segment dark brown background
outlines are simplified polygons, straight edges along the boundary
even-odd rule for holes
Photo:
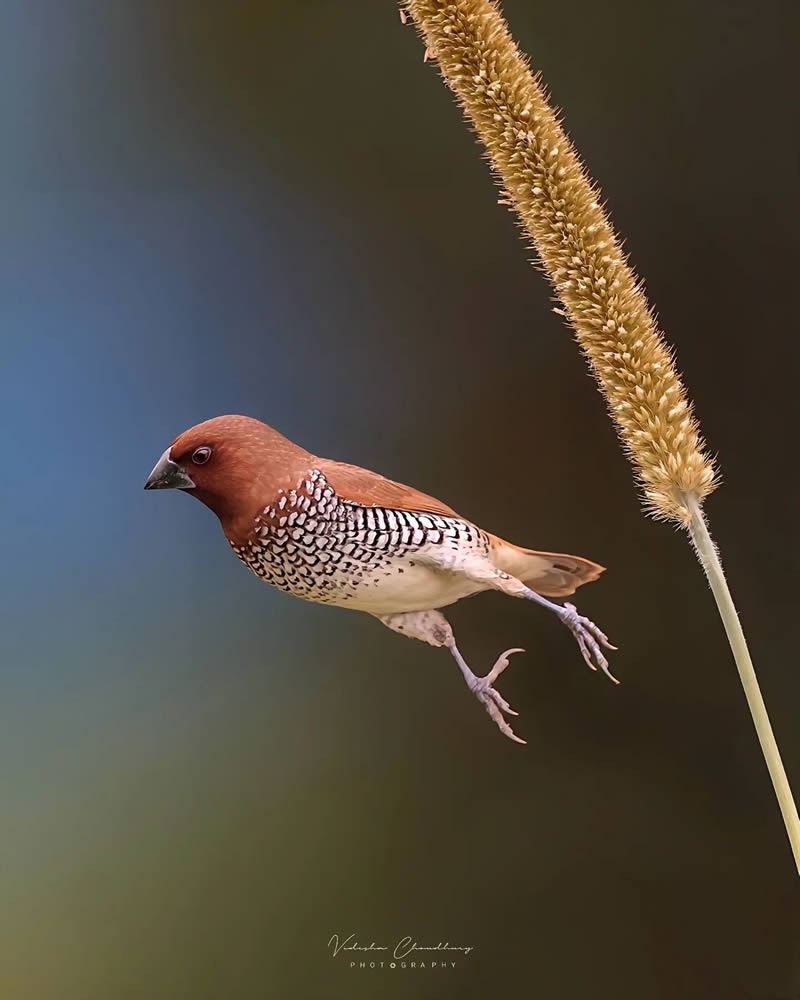
[[[800,888],[732,660],[703,579],[682,536],[644,518],[600,398],[492,186],[478,150],[411,28],[402,28],[392,0],[288,3],[10,3],[3,5],[3,251],[4,459],[0,703],[0,988],[5,998],[470,998],[767,1000],[800,996]],[[708,505],[790,774],[800,790],[800,691],[796,636],[797,210],[796,47],[788,3],[508,3],[504,6],[520,42],[543,72],[658,308],[726,481]],[[483,525],[522,543],[587,554],[610,568],[578,601],[618,642],[619,689],[587,671],[564,629],[536,608],[488,594],[451,611],[461,646],[477,670],[512,644],[528,648],[502,679],[528,748],[505,742],[476,706],[447,655],[393,635],[365,617],[295,602],[260,586],[233,560],[210,514],[183,496],[143,494],[142,480],[173,435],[202,418],[233,410],[264,418],[314,451],[366,465],[438,495]],[[333,932],[388,944],[409,933],[425,944],[444,939],[476,949],[453,970],[351,970],[325,947]]]

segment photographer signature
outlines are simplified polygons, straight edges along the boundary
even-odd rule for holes
[[[336,957],[340,952],[391,952],[393,958],[399,960],[418,952],[459,952],[466,956],[473,950],[473,946],[460,946],[441,941],[434,945],[423,945],[409,935],[402,938],[394,945],[393,949],[386,945],[380,945],[373,942],[365,945],[359,943],[354,932],[340,940],[340,935],[334,932],[328,943],[332,956]]]

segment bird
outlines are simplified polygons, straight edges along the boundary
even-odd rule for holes
[[[615,649],[605,634],[570,603],[558,604],[548,599],[570,596],[580,586],[597,579],[606,568],[583,557],[526,549],[488,532],[437,499],[361,467],[315,456],[265,423],[244,415],[223,415],[201,422],[178,435],[163,453],[145,482],[145,490],[177,489],[191,494],[214,512],[234,553],[257,577],[280,590],[309,601],[367,612],[393,631],[450,651],[468,686],[504,735],[524,745],[506,717],[517,715],[494,685],[519,647],[503,651],[486,675],[475,674],[459,651],[452,628],[440,609],[479,592],[492,590],[531,601],[555,614],[572,634],[588,667],[601,670],[616,683],[602,649]]]

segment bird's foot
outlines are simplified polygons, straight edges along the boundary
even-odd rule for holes
[[[519,648],[512,648],[501,654],[488,674],[480,678],[470,671],[465,676],[470,689],[484,706],[489,715],[497,725],[503,734],[515,742],[522,744],[527,743],[516,735],[504,717],[503,713],[516,716],[517,714],[494,687],[494,683],[509,664],[509,658],[513,653],[525,652]]]
[[[599,667],[614,683],[619,683],[618,679],[614,677],[610,671],[608,663],[600,648],[602,646],[610,650],[618,649],[610,643],[606,635],[588,618],[579,614],[575,606],[569,603],[564,603],[562,620],[572,633],[578,644],[585,662],[593,671]]]

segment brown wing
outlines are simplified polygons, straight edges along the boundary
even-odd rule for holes
[[[568,596],[581,586],[598,578],[604,570],[602,566],[582,557],[524,549],[490,534],[492,560],[497,567],[516,577],[539,592],[548,596]],[[314,462],[341,499],[367,506],[376,506],[464,519],[449,506],[417,490],[356,466],[318,458]]]
[[[318,459],[316,464],[341,499],[367,506],[376,506],[411,511],[436,514],[449,517],[460,517],[454,510],[441,502],[413,488],[388,479],[379,474],[356,466],[325,459]]]

